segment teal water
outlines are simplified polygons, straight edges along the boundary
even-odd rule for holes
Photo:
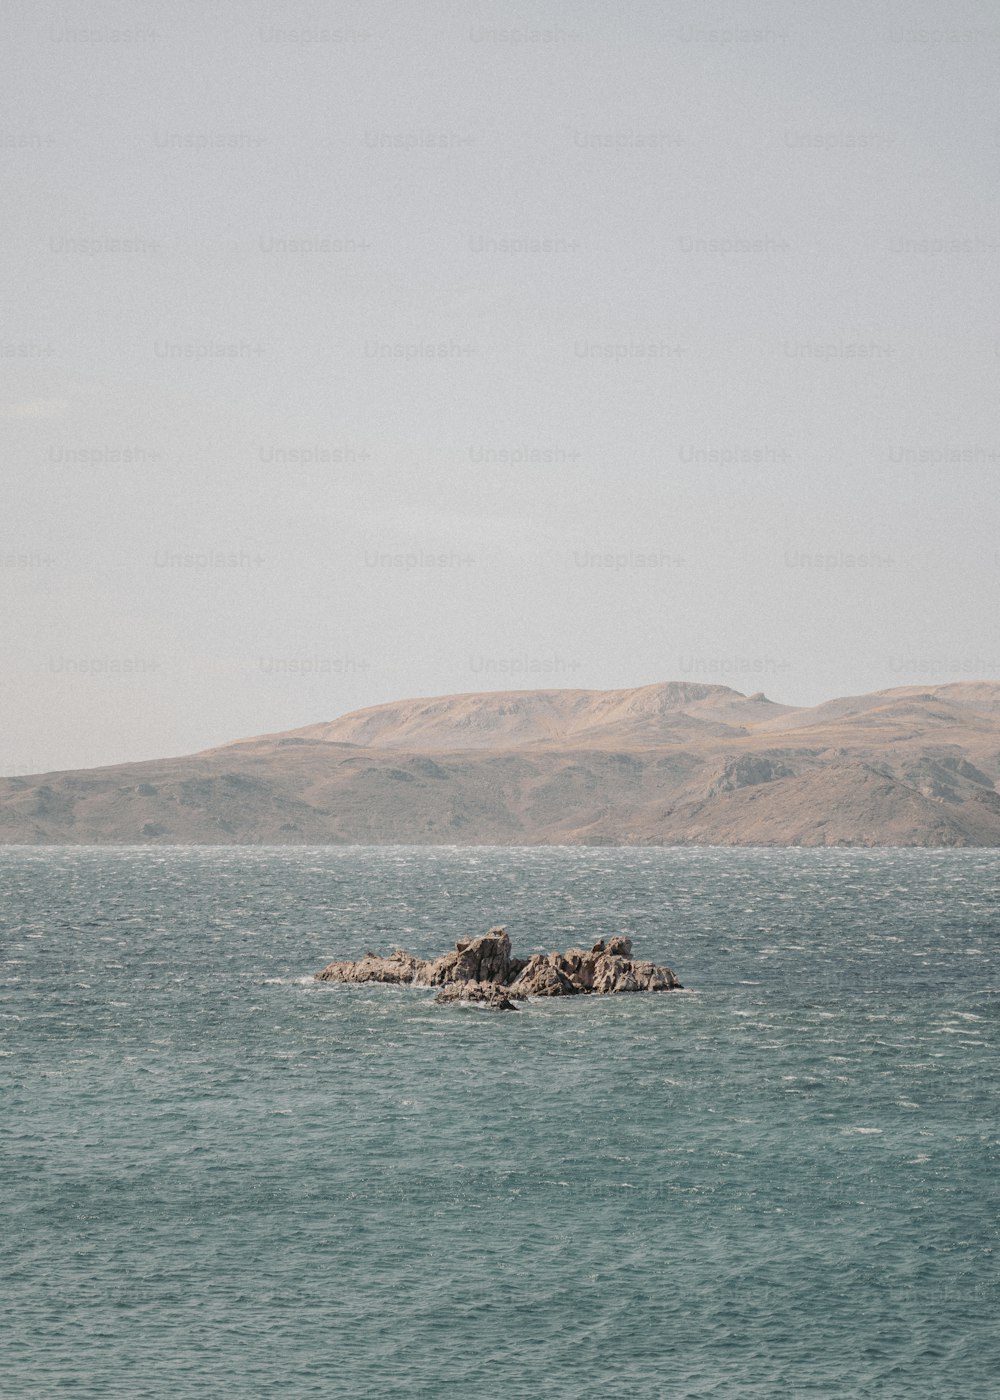
[[[0,851],[0,1204],[3,1214],[0,1295],[0,1395],[19,1397],[474,1397],[643,1400],[647,1397],[995,1397],[1000,1373],[997,1120],[1000,896],[992,852],[483,849],[18,849]],[[431,1005],[426,991],[317,984],[309,976],[333,957],[403,945],[428,955],[504,921],[518,950],[547,951],[622,930],[641,955],[671,964],[689,991],[662,995],[535,1002],[516,1015]]]

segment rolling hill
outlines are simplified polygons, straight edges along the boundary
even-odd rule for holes
[[[799,708],[721,686],[671,682],[623,690],[530,690],[412,699],[379,705],[296,730],[244,739],[186,757],[0,780],[0,843],[283,844],[670,844],[932,846],[1000,846],[1000,682],[960,682],[926,688],[904,687]]]

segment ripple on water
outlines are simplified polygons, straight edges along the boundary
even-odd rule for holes
[[[16,974],[0,986],[0,1099],[12,1129],[0,1143],[0,1192],[5,1210],[5,1394],[244,1399],[280,1394],[643,1400],[661,1395],[991,1397],[1000,1357],[995,1329],[998,1195],[992,1098],[996,1077],[998,899],[991,852],[488,850],[20,850],[1,851],[0,946],[17,957]],[[421,989],[332,987],[311,976],[331,958],[403,941],[425,956],[495,922],[507,922],[517,948],[553,947],[553,930],[572,928],[572,941],[623,927],[642,953],[674,966],[688,990],[662,997],[533,1001],[514,1017],[436,1007]]]

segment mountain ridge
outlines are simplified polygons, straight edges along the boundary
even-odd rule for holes
[[[1000,682],[973,681],[893,688],[805,707],[783,705],[721,685],[679,681],[625,689],[476,692],[387,702],[296,729],[241,739],[185,757],[0,779],[0,844],[650,844],[1000,846]]]

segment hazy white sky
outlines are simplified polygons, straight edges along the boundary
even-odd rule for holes
[[[754,6],[552,0],[501,7],[429,0],[344,6],[212,3],[7,5],[0,105],[5,313],[0,328],[5,505],[0,530],[2,773],[174,754],[407,695],[544,685],[615,687],[672,679],[714,679],[795,704],[897,684],[1000,677],[998,489],[1000,12],[994,4]]]

